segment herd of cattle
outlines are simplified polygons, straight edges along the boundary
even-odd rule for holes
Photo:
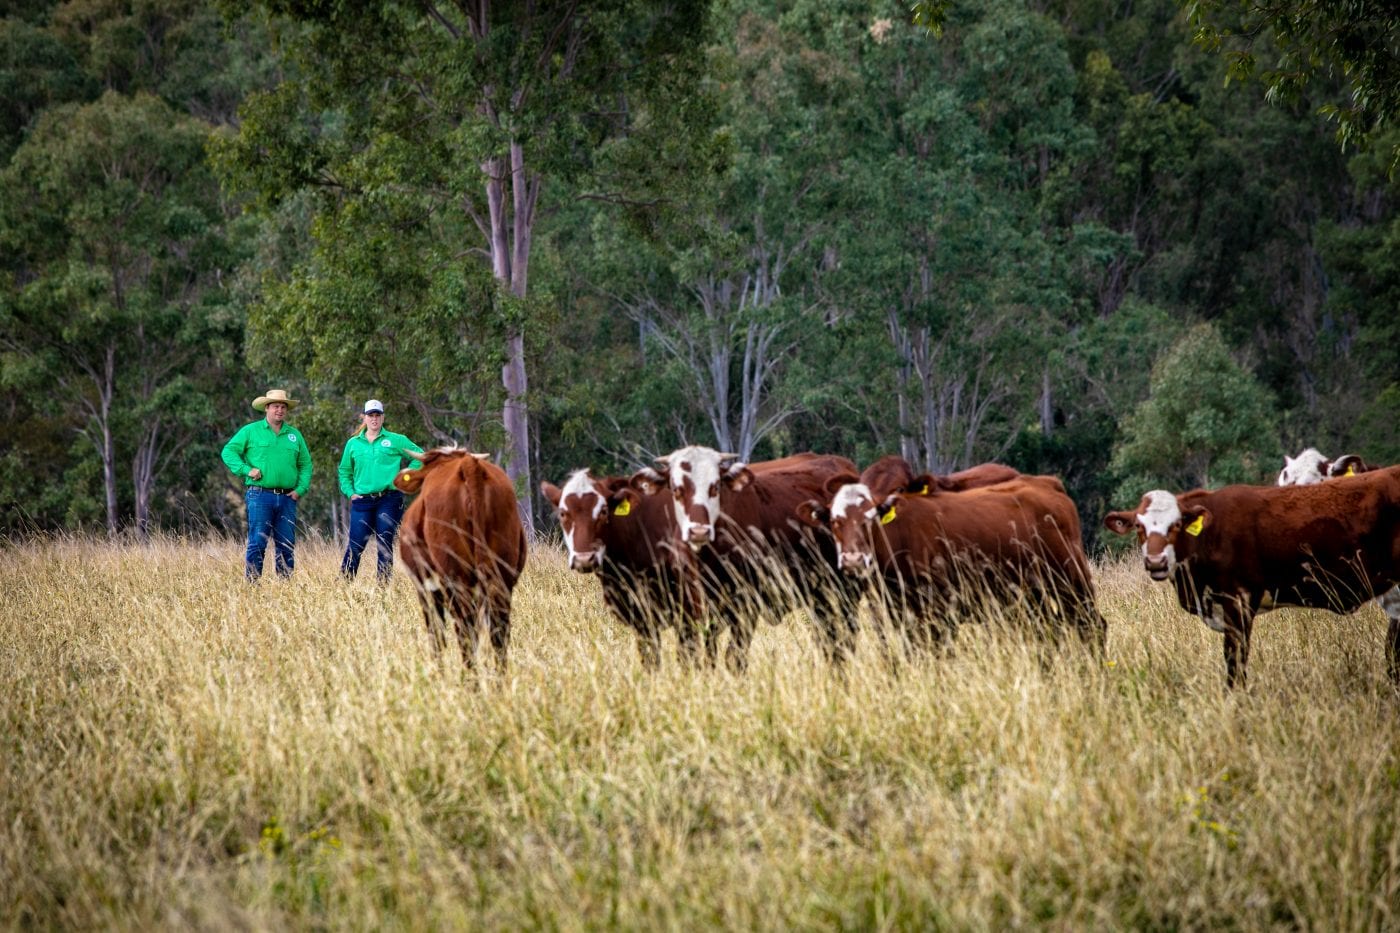
[[[990,463],[944,477],[916,473],[900,456],[885,456],[861,472],[845,457],[807,453],[757,464],[706,447],[688,445],[630,476],[595,477],[580,469],[560,487],[546,481],[540,487],[557,512],[572,571],[597,574],[609,612],[635,632],[644,665],[659,664],[663,628],[675,628],[683,661],[714,664],[721,633],[727,632],[726,663],[736,672],[743,670],[758,621],[801,608],[811,614],[822,651],[838,669],[854,650],[860,599],[879,599],[901,638],[911,646],[933,647],[947,637],[960,618],[1011,609],[1055,641],[1071,638],[1102,651],[1108,625],[1098,610],[1077,512],[1059,480]],[[1216,491],[1148,492],[1135,510],[1110,512],[1103,521],[1110,532],[1137,535],[1150,578],[1173,581],[1180,605],[1223,636],[1228,686],[1244,685],[1252,623],[1257,613],[1284,605],[1350,612],[1376,597],[1390,620],[1386,643],[1389,675],[1400,683],[1400,468],[1379,469],[1348,456],[1332,462],[1311,449],[1287,461],[1276,486],[1229,486]],[[403,520],[400,554],[416,586],[434,644],[442,651],[451,619],[465,663],[471,666],[483,627],[503,669],[509,643],[511,594],[525,564],[526,538],[510,481],[486,456],[444,447],[421,455],[422,469],[401,471],[394,484],[406,493],[419,493]]]

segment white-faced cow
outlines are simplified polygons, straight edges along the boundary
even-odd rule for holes
[[[924,494],[876,492],[864,479],[874,479],[869,470],[857,481],[842,484],[843,476],[833,480],[830,505],[824,509],[808,501],[797,512],[801,521],[828,524],[838,549],[838,567],[849,577],[885,583],[885,595],[894,605],[896,620],[915,644],[937,643],[949,633],[960,611],[982,602],[994,605],[1022,604],[1053,633],[1068,629],[1101,649],[1106,635],[1106,622],[1095,607],[1093,585],[1083,548],[1077,511],[1057,477],[1022,476],[982,486],[973,485],[956,492],[936,491]]]
[[[700,643],[700,595],[694,555],[678,544],[674,512],[666,498],[643,496],[629,486],[629,477],[592,478],[586,469],[573,473],[561,489],[545,481],[540,488],[557,512],[572,571],[598,574],[605,603],[617,620],[635,631],[643,665],[652,670],[659,664],[662,629],[675,625],[682,659],[694,663]]]
[[[820,646],[831,661],[840,666],[855,647],[855,618],[850,605],[852,590],[833,573],[834,548],[828,535],[808,529],[794,519],[797,504],[821,495],[826,481],[835,474],[854,470],[854,464],[842,457],[805,453],[774,461],[746,464],[735,455],[700,446],[688,446],[656,461],[657,469],[643,469],[632,477],[634,486],[649,496],[668,489],[675,515],[677,540],[696,554],[708,610],[731,632],[726,658],[732,670],[743,670],[757,619],[766,616],[774,621],[791,608],[807,608],[813,613]]]
[[[1277,486],[1292,486],[1315,485],[1332,478],[1374,471],[1381,468],[1365,463],[1358,455],[1350,454],[1331,460],[1314,448],[1307,448],[1294,459],[1285,455],[1285,464],[1277,479]]]
[[[1400,646],[1400,523],[1400,468],[1389,468],[1311,485],[1284,487],[1229,486],[1214,492],[1197,490],[1177,495],[1161,489],[1147,493],[1136,510],[1110,512],[1105,518],[1106,528],[1118,534],[1138,534],[1145,568],[1154,580],[1172,580],[1181,606],[1223,636],[1228,686],[1244,686],[1253,621],[1257,613],[1281,606],[1315,607],[1348,614],[1376,596],[1390,621],[1387,639],[1388,669],[1392,678],[1400,679],[1397,657]]]
[[[439,654],[446,646],[446,621],[451,619],[465,666],[472,668],[481,626],[487,628],[499,669],[504,671],[507,660],[512,592],[526,561],[526,540],[513,487],[503,471],[479,454],[444,447],[423,454],[405,453],[424,464],[420,470],[402,470],[393,482],[403,493],[420,493],[405,514],[400,537],[400,554],[417,590],[432,641]]]

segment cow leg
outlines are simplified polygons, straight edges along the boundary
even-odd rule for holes
[[[653,625],[645,624],[636,630],[637,647],[643,668],[649,672],[654,672],[659,669],[660,663],[661,639],[659,630]]]
[[[1228,689],[1245,688],[1247,681],[1247,665],[1249,653],[1253,616],[1249,609],[1233,599],[1222,599],[1218,605],[1223,611],[1224,647]]]
[[[858,634],[857,621],[852,614],[844,611],[838,594],[817,594],[812,610],[816,623],[814,627],[819,646],[828,663],[839,672],[844,672],[846,662],[854,655]]]
[[[455,632],[464,666],[469,670],[473,670],[475,666],[475,657],[479,639],[479,622],[481,595],[474,586],[463,583],[454,588],[451,604],[451,614]]]
[[[511,591],[501,585],[488,587],[483,604],[486,616],[486,622],[498,672],[503,675],[507,672],[508,651],[510,638]]]
[[[726,651],[726,664],[732,674],[741,675],[746,672],[748,664],[748,652],[756,626],[756,620],[744,614],[733,618],[729,627],[730,638]]]
[[[1389,620],[1388,632],[1386,642],[1387,672],[1393,684],[1400,687],[1400,585],[1396,585],[1379,597],[1378,601]]]
[[[438,580],[429,574],[414,572],[415,579],[420,581],[416,588],[424,616],[426,628],[436,655],[440,656],[446,648],[445,616],[447,611],[447,595]]]
[[[1103,655],[1106,650],[1107,628],[1107,621],[1098,610],[1091,595],[1070,592],[1061,594],[1058,599],[1065,615],[1065,627],[1075,635],[1080,643],[1086,646],[1097,656]]]
[[[678,626],[677,632],[678,642],[678,657],[683,665],[693,669],[700,665],[701,642],[704,638],[702,631],[703,621],[696,619],[682,621]]]

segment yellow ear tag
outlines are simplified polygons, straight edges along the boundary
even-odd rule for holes
[[[1202,516],[1198,516],[1193,522],[1184,529],[1187,534],[1194,536],[1198,536],[1203,529],[1204,522]]]
[[[630,514],[631,508],[630,501],[625,499],[616,506],[613,513],[614,515],[624,517]]]
[[[1342,475],[1347,476],[1352,476],[1356,475],[1355,470],[1353,465],[1349,465],[1347,471]]]
[[[892,506],[880,519],[880,524],[886,525],[894,521],[896,517],[896,510]]]
[[[928,484],[924,484],[919,491],[914,494],[922,496],[929,494],[929,488]]]

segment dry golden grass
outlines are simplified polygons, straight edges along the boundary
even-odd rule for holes
[[[631,636],[607,618],[594,580],[567,573],[560,555],[537,547],[517,595],[510,675],[470,682],[455,660],[433,660],[412,590],[401,574],[385,593],[363,578],[347,588],[336,577],[338,553],[303,545],[294,581],[244,585],[237,542],[172,542],[124,549],[85,541],[47,541],[0,549],[3,580],[0,813],[0,924],[84,928],[832,928],[1390,928],[1400,927],[1400,717],[1383,672],[1383,618],[1373,605],[1352,617],[1297,611],[1268,613],[1257,626],[1249,692],[1225,694],[1220,641],[1132,565],[1099,569],[1100,604],[1111,625],[1106,662],[1064,653],[1046,664],[1020,639],[965,629],[954,653],[887,673],[867,635],[845,684],[826,671],[799,616],[759,631],[748,676],[678,670],[671,636],[660,675],[642,672]]]

